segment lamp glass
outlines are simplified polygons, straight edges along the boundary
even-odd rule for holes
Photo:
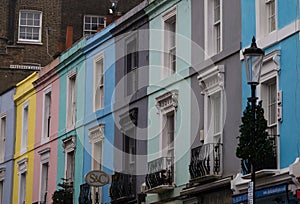
[[[264,54],[252,53],[246,53],[248,54],[244,54],[245,64],[247,80],[248,84],[252,84],[256,85],[259,84],[261,72],[262,67],[263,55]]]

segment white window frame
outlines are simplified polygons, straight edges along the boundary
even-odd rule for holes
[[[206,70],[201,73],[198,77],[199,83],[201,90],[201,92],[204,96],[204,144],[213,143],[223,143],[223,135],[224,115],[225,111],[226,113],[224,102],[224,76],[225,70],[223,65],[219,65],[214,67],[210,67]],[[214,116],[214,110],[209,109],[213,108],[214,104],[210,104],[211,100],[216,96],[216,94],[220,95],[220,119],[219,117],[220,132],[215,132],[214,125],[215,118],[210,116]],[[214,101],[211,102],[214,103]]]
[[[170,152],[172,152],[173,156],[170,156],[175,158],[174,144],[167,144],[167,145],[166,149],[164,146],[165,142],[164,141],[164,137],[166,136],[165,129],[164,129],[167,123],[167,115],[173,112],[174,116],[174,136],[173,143],[175,143],[176,135],[176,115],[178,104],[178,90],[172,90],[168,92],[164,94],[163,94],[156,98],[156,106],[159,112],[160,116],[160,130],[161,134],[160,139],[160,153],[162,157],[168,157]]]
[[[19,18],[18,35],[18,42],[38,43],[41,43],[42,29],[42,13],[41,11],[31,10],[20,10],[19,13]],[[26,13],[39,14],[40,16],[39,21],[39,25],[21,25],[21,17],[22,13]],[[24,38],[21,38],[21,27],[30,28],[38,28],[39,30],[39,35],[37,40]]]
[[[94,34],[98,32],[98,27],[101,26],[106,27],[106,17],[102,16],[94,15],[84,15],[83,22],[83,35],[86,36],[84,35],[89,35]],[[91,23],[90,26],[91,29],[87,29],[85,28],[86,24],[86,18],[90,18],[91,21],[93,17],[94,18],[97,18],[97,29],[95,30],[91,28]],[[103,18],[103,24],[99,23],[99,19],[102,18]]]
[[[72,183],[73,184],[75,176],[74,174],[75,172],[75,152],[76,142],[76,138],[75,136],[71,136],[69,137],[68,137],[63,140],[63,145],[62,143],[64,150],[65,157],[64,174],[64,178],[66,179],[70,179],[68,178],[67,177],[68,166],[69,160],[68,162],[69,154],[71,154],[72,152],[73,156],[73,168],[72,166],[73,172],[71,172],[71,180],[67,180],[68,183]]]
[[[24,197],[24,202],[26,201],[26,186],[27,174],[28,162],[28,158],[24,158],[18,161],[17,160],[18,168],[19,184],[18,203],[20,204],[24,204],[22,201],[22,197]],[[25,177],[25,180],[23,180],[24,178],[22,177]],[[24,187],[24,189],[21,188]]]
[[[41,151],[37,152],[40,154],[40,177],[39,194],[39,198],[41,202],[44,201],[43,194],[43,190],[42,188],[45,183],[45,186],[44,186],[46,189],[45,193],[47,193],[47,197],[48,197],[49,197],[48,192],[48,187],[49,181],[48,183],[49,176],[49,172],[50,154],[50,148],[46,148]],[[47,170],[46,181],[43,181],[44,170],[43,167],[45,165],[47,165]],[[46,202],[47,200],[47,198],[46,197]]]
[[[68,73],[67,80],[67,96],[66,111],[67,109],[66,118],[66,130],[69,131],[75,128],[76,120],[76,99],[77,95],[76,91],[77,83],[76,69],[75,69]],[[75,80],[73,88],[71,82],[71,81]],[[71,89],[72,87],[72,91]]]
[[[215,18],[215,1],[217,0],[205,0],[204,3],[204,12],[205,32],[205,51],[206,53],[205,58],[213,57],[212,56],[221,52],[223,48],[223,8],[223,0],[219,0],[220,2],[219,18],[217,21]]]
[[[269,98],[262,93],[266,92],[262,89],[264,89],[264,85],[266,85],[271,81],[275,81],[276,84],[277,94],[279,90],[279,84],[280,62],[280,50],[276,50],[266,55],[265,56],[263,60],[263,64],[261,72],[260,83],[257,87],[257,93],[259,97],[259,100],[262,100],[262,104],[264,109],[264,116],[265,118],[268,122],[268,127],[275,127],[276,129],[277,135],[279,135],[279,122],[276,113],[275,123],[273,124],[269,124],[268,117],[267,98]],[[280,146],[279,137],[276,137],[275,139],[276,145],[277,165],[279,168],[280,160]],[[278,106],[282,107],[282,104],[278,104],[278,100],[275,101],[277,101],[275,110],[278,111]]]
[[[262,39],[263,38],[277,30],[277,23],[278,25],[277,16],[277,0],[257,0],[255,1],[256,7],[256,36],[258,40]],[[274,30],[270,30],[270,21],[269,23],[270,16],[269,5],[274,2],[275,4],[275,12],[274,16],[275,20],[275,28]]]
[[[50,86],[43,91],[43,113],[42,130],[42,138],[41,142],[44,143],[48,141],[49,141],[50,135],[51,121],[51,117],[52,95],[52,87]],[[47,97],[50,93],[50,102],[49,107],[45,106],[48,104],[46,104],[48,100]],[[48,119],[50,116],[50,124],[48,124]],[[48,136],[48,132],[49,130],[49,134]],[[47,112],[48,109],[48,114]]]
[[[176,37],[178,27],[177,24],[177,7],[175,6],[163,14],[162,18],[162,22],[163,30],[164,30],[162,38],[163,46],[162,58],[163,68],[161,71],[161,78],[163,79],[168,77],[177,72],[177,59],[176,55],[177,49],[177,35]],[[169,25],[174,23],[173,21],[175,21],[175,29],[175,33],[174,33],[170,31],[170,27]],[[172,46],[170,41],[173,36],[175,45],[171,47]],[[175,57],[173,61],[172,56],[176,56]]]
[[[0,168],[0,183],[3,183],[1,184],[0,185],[0,204],[4,204],[3,201],[4,186],[4,184],[5,180],[4,182],[5,176],[5,170],[4,168]]]
[[[138,69],[139,64],[138,61],[139,61],[138,54],[138,34],[136,33],[126,39],[125,42],[125,57],[126,55],[125,62],[125,76],[126,74],[125,81],[125,96],[128,96],[135,93],[138,89],[138,81],[139,79],[138,74],[139,76]],[[129,72],[128,67],[128,56],[129,54],[133,55],[136,54],[136,66],[133,66],[129,68],[131,69]],[[135,42],[134,50],[130,52],[128,48],[130,43]],[[130,92],[129,90],[129,86],[131,85],[132,90]]]
[[[94,90],[93,94],[94,108],[94,112],[100,109],[103,109],[105,104],[104,105],[105,89],[105,69],[104,54],[103,52],[98,55],[98,56],[94,58]],[[98,64],[102,63],[102,69],[100,65]],[[99,91],[99,95],[98,97],[98,93]]]
[[[21,142],[21,154],[25,152],[27,150],[28,140],[28,134],[29,118],[29,101],[25,102],[22,106],[22,131],[21,135],[22,133]],[[25,118],[26,116],[24,115],[27,108],[27,118]],[[26,122],[26,126],[25,124]]]
[[[91,170],[102,170],[103,164],[102,166],[103,161],[104,133],[104,124],[99,124],[101,125],[98,125],[89,129],[89,141],[92,147],[92,148],[91,157],[92,155],[91,162]],[[95,203],[94,197],[98,189],[99,200],[101,201],[102,199],[102,187],[98,188],[92,187],[91,197],[93,198],[93,204]],[[96,158],[97,154],[98,153],[100,154],[98,158]],[[100,150],[96,150],[97,147],[100,147]]]
[[[2,113],[0,117],[0,163],[4,162],[5,157],[6,141],[6,132],[7,118],[6,113]]]

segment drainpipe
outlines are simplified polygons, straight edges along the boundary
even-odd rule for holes
[[[8,14],[7,29],[8,27],[7,32],[8,44],[10,44],[10,45],[14,43],[15,27],[15,23],[16,7],[16,0],[9,0],[8,10],[9,12]]]

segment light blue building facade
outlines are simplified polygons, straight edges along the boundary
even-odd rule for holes
[[[15,138],[15,107],[14,100],[15,88],[10,88],[12,89],[8,90],[0,95],[0,203],[12,203],[13,178],[14,168],[14,162],[13,158],[14,154]]]
[[[299,140],[300,94],[298,81],[300,76],[299,71],[299,47],[300,43],[299,38],[299,1],[295,0],[287,2],[281,0],[261,1],[258,0],[254,1],[241,0],[242,10],[242,49],[249,47],[251,43],[252,36],[256,37],[257,46],[263,49],[265,53],[261,75],[260,83],[257,87],[256,94],[263,104],[265,118],[268,122],[268,132],[273,141],[274,152],[276,159],[274,169],[263,169],[256,173],[261,175],[256,181],[256,197],[257,203],[270,203],[276,200],[280,203],[296,203],[296,192],[300,188],[298,179],[299,175]],[[233,203],[240,203],[247,198],[242,195],[247,192],[247,184],[249,181],[239,173],[232,183],[232,189],[235,195],[233,197]],[[242,79],[242,105],[244,110],[247,103],[247,99],[250,95],[250,87],[247,83],[243,62]],[[274,193],[266,193],[262,195],[262,192],[276,192]],[[241,52],[241,61],[243,61],[243,57]]]
[[[84,149],[83,158],[84,164],[82,178],[91,170],[100,170],[110,175],[113,173],[114,137],[114,126],[113,109],[114,97],[115,75],[115,50],[114,41],[109,31],[114,27],[113,23],[103,30],[87,40],[87,43],[83,50],[85,57],[85,63],[86,67],[83,87],[84,99],[84,104],[83,133],[84,137],[83,139]],[[98,189],[94,187],[91,188],[91,196],[94,200],[97,190],[100,197],[100,203],[110,203],[109,190],[109,185],[106,185]]]
[[[80,185],[84,182],[83,173],[83,168],[84,162],[83,158],[84,146],[84,130],[83,126],[85,103],[84,105],[85,95],[85,57],[82,52],[82,48],[86,43],[86,39],[83,38],[72,46],[72,47],[60,56],[60,64],[56,67],[60,82],[59,101],[59,115],[58,138],[58,150],[57,155],[58,159],[57,164],[57,184],[62,183],[64,178],[66,182],[73,186],[73,202],[77,204],[80,191]]]

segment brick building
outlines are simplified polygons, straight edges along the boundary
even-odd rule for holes
[[[4,20],[0,21],[0,68],[2,72],[11,72],[10,69],[14,69],[14,73],[18,73],[18,76],[13,76],[12,81],[18,82],[37,69],[46,65],[50,62],[63,51],[69,47],[76,41],[82,37],[96,32],[103,27],[113,21],[113,16],[108,13],[109,8],[111,8],[113,2],[117,2],[117,7],[115,13],[117,16],[122,15],[143,0],[133,0],[129,1],[123,0],[88,0],[84,1],[76,0],[58,0],[54,1],[42,0],[0,0],[1,5],[0,10],[0,14]],[[0,86],[0,93],[10,87],[11,86]],[[2,76],[0,76],[0,81],[3,81]]]

